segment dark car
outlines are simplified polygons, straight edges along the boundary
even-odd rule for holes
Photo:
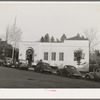
[[[5,57],[3,64],[4,66],[11,67],[12,65],[12,58],[8,57]]]
[[[94,69],[93,72],[90,72],[85,75],[85,77],[87,80],[91,80],[100,81],[100,67],[98,67]]]
[[[67,76],[68,77],[75,77],[79,78],[82,77],[81,73],[73,66],[69,65],[65,65],[62,69],[58,69],[57,71],[57,75]]]
[[[52,73],[52,69],[50,65],[50,64],[43,62],[40,63],[39,61],[34,69],[36,71],[41,73],[45,73],[46,72],[50,74]]]
[[[4,60],[0,59],[0,66],[2,66],[4,62]]]

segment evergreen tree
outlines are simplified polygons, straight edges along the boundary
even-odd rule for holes
[[[40,42],[44,42],[45,41],[43,35],[40,40]]]
[[[80,65],[81,64],[81,60],[85,58],[84,57],[83,50],[81,49],[77,50],[75,50],[74,53],[74,60],[77,61],[77,65]]]
[[[61,41],[57,38],[56,41],[58,43]]]
[[[51,38],[51,42],[55,42],[55,40],[53,36]]]
[[[44,38],[45,43],[46,42],[49,42],[50,38],[49,40],[49,34],[47,33]]]
[[[61,37],[61,42],[65,42],[63,41],[67,39],[67,38],[65,34],[64,33]]]

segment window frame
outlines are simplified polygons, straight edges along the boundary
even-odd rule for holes
[[[56,52],[52,52],[51,55],[51,60],[56,61]]]
[[[59,52],[59,61],[64,61],[64,52]]]
[[[48,52],[44,52],[44,60],[48,60]]]

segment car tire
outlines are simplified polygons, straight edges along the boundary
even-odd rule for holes
[[[41,73],[43,73],[43,70],[41,69],[38,71]]]
[[[49,74],[52,74],[52,72],[49,72]]]
[[[68,72],[67,77],[69,77],[70,79],[71,76]]]
[[[60,71],[57,71],[57,75],[61,75]]]

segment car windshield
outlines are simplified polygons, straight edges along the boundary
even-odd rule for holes
[[[46,63],[43,63],[44,67],[50,68],[50,65]]]
[[[73,66],[67,66],[68,68],[72,70],[76,70],[77,69]]]

